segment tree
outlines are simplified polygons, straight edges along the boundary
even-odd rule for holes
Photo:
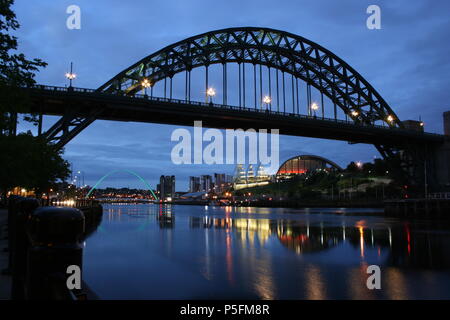
[[[17,186],[23,187],[29,189],[34,189],[37,195],[47,191],[52,187],[55,182],[59,180],[63,181],[69,177],[70,173],[68,162],[61,158],[62,150],[56,150],[54,146],[47,143],[42,137],[35,137],[28,133],[23,133],[16,136],[5,136],[0,135],[0,145],[2,148],[0,155],[0,188],[4,194],[10,189]]]
[[[0,0],[0,134],[15,134],[18,113],[24,113],[28,112],[28,98],[20,88],[33,86],[35,83],[35,73],[40,67],[44,67],[48,64],[39,59],[28,60],[23,53],[17,53],[18,43],[17,38],[8,33],[16,30],[20,27],[15,14],[11,8],[15,0]],[[32,115],[25,117],[27,121],[36,122],[36,117]]]
[[[369,162],[365,163],[364,163],[362,167],[364,174],[369,175],[374,174],[375,165],[373,163]]]
[[[11,8],[15,0],[0,0],[0,188],[5,196],[9,188],[18,186],[35,190],[38,194],[49,188],[57,179],[64,180],[70,175],[69,164],[61,158],[62,150],[57,150],[53,145],[48,143],[42,137],[34,137],[29,133],[16,135],[17,113],[26,114],[29,109],[29,100],[23,89],[35,85],[34,75],[41,67],[45,67],[46,63],[39,59],[28,60],[23,53],[17,53],[18,43],[16,37],[10,35],[9,33],[19,28],[19,24],[14,13]],[[36,124],[36,117],[32,115],[24,118]]]
[[[375,159],[374,162],[374,173],[378,176],[385,176],[387,171],[388,171],[388,167],[387,162],[383,159]]]
[[[359,169],[355,162],[351,161],[353,162],[350,162],[345,170],[345,171],[350,173],[354,173],[358,172]]]

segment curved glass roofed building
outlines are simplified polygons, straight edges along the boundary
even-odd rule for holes
[[[296,175],[303,174],[312,171],[321,170],[334,171],[332,170],[340,171],[343,169],[335,163],[329,160],[322,157],[311,155],[300,155],[291,158],[284,162],[280,167],[277,173],[277,178],[288,178],[292,177]]]

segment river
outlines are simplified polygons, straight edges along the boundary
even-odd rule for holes
[[[105,204],[102,223],[84,244],[83,278],[102,299],[450,299],[450,224],[442,221],[406,221],[375,215],[380,209],[297,209],[133,204]],[[366,269],[370,265],[380,266],[381,289],[368,289],[366,283],[369,276]]]

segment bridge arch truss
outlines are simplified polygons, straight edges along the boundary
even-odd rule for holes
[[[292,101],[297,100],[297,109],[293,112],[300,114],[299,107],[298,79],[306,83],[307,112],[311,119],[316,117],[316,112],[312,110],[311,87],[320,93],[322,117],[324,120],[324,96],[330,101],[333,108],[334,117],[337,121],[337,111],[343,112],[346,118],[359,125],[357,130],[379,124],[394,129],[405,129],[404,124],[382,97],[367,80],[347,63],[329,50],[314,42],[294,34],[269,28],[249,27],[241,27],[211,31],[179,41],[151,54],[122,71],[97,89],[95,93],[132,97],[150,88],[152,98],[155,85],[163,83],[165,99],[172,99],[172,81],[175,75],[185,73],[185,101],[191,102],[191,71],[197,68],[205,67],[205,98],[207,102],[207,91],[209,87],[209,68],[215,65],[222,65],[223,104],[227,106],[228,82],[227,65],[237,63],[239,70],[239,107],[248,107],[251,103],[245,101],[245,71],[250,63],[254,68],[248,77],[253,77],[255,94],[254,108],[262,108],[262,68],[268,69],[269,97],[273,82],[272,73],[276,72],[276,92],[277,108],[280,108],[279,100],[286,101],[285,92],[285,76],[291,77]],[[101,118],[101,102],[100,107],[89,115],[74,108],[66,114],[51,128],[44,135],[58,147],[62,147],[72,138],[96,119]],[[403,171],[423,172],[418,163],[423,163],[424,154],[422,146],[416,146],[413,140],[403,139],[401,146],[388,140],[372,142],[384,158],[400,160]],[[258,100],[256,78],[258,66],[259,70],[260,91]],[[291,114],[284,109],[280,111],[287,117]],[[279,92],[281,88],[283,98],[279,99]],[[294,98],[294,86],[298,92]]]
[[[322,108],[323,106],[323,94],[333,102],[335,115],[337,106],[352,120],[369,125],[380,121],[392,127],[402,127],[402,123],[379,93],[354,69],[333,53],[316,43],[295,34],[267,28],[243,27],[245,28],[232,28],[213,31],[191,37],[168,46],[146,57],[118,74],[97,90],[104,92],[132,95],[144,89],[142,83],[147,80],[151,89],[159,81],[164,81],[164,95],[168,84],[177,73],[186,72],[186,100],[190,100],[190,73],[194,68],[206,67],[205,93],[208,87],[208,67],[215,64],[222,64],[224,83],[227,82],[226,67],[228,63],[239,63],[239,82],[241,82],[241,64],[253,64],[256,83],[256,65],[264,66],[282,73],[284,82],[284,75],[289,74],[294,78],[303,80],[309,88],[314,86],[322,95]],[[224,85],[224,104],[227,104],[226,95],[227,89]],[[278,74],[277,74],[277,100],[278,96]],[[245,68],[242,68],[243,75],[245,78]],[[255,97],[255,108],[258,103]],[[308,108],[308,114],[313,112]],[[242,87],[239,83],[239,92]]]

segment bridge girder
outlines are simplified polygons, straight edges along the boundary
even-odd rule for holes
[[[50,128],[46,131],[43,135],[47,140],[55,145],[59,149],[63,148],[67,143],[88,126],[96,120],[101,111],[100,109],[92,109],[86,116],[86,112],[81,112],[80,110],[72,109],[70,111],[66,111],[64,115]]]

